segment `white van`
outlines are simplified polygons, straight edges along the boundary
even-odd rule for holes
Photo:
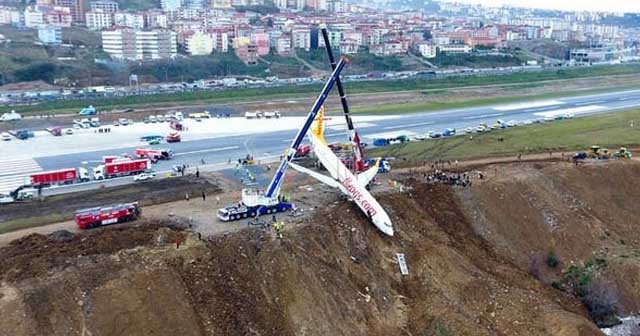
[[[10,111],[12,112],[2,114],[2,116],[0,116],[0,121],[10,121],[19,120],[22,118],[20,114],[16,113],[15,110]]]
[[[3,132],[0,136],[3,141],[10,141],[12,137],[9,133]]]

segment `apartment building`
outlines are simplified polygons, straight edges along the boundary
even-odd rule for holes
[[[130,29],[119,29],[111,31],[102,31],[102,42],[103,50],[111,55],[111,57],[116,59],[137,60],[151,60],[176,57],[177,51],[177,40],[176,33],[171,31],[163,30],[142,31]]]
[[[144,14],[124,12],[119,12],[114,14],[114,24],[119,27],[124,27],[138,29],[143,29],[145,26]]]
[[[88,29],[99,30],[112,27],[114,24],[113,18],[113,14],[109,12],[105,12],[99,9],[85,13],[85,23]]]
[[[85,22],[85,15],[84,0],[54,0],[54,5],[64,7],[68,7],[72,16],[73,22],[79,24]]]
[[[101,10],[101,11],[109,13],[114,13],[118,11],[119,9],[119,5],[117,2],[108,0],[101,0],[97,1],[92,1],[90,7],[91,5],[91,11]]]
[[[60,27],[53,26],[49,25],[42,25],[38,27],[38,38],[42,43],[50,45],[57,45],[62,43],[62,31]]]
[[[193,56],[202,55],[207,55],[211,54],[214,48],[214,42],[210,35],[201,32],[197,32],[189,36],[186,40],[186,47],[187,53]]]

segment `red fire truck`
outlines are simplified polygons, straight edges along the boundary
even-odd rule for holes
[[[140,160],[124,160],[120,161],[118,160],[103,164],[98,166],[94,168],[94,179],[99,180],[116,177],[132,175],[141,173],[146,171],[150,169],[151,167],[150,161],[147,159],[142,159]]]
[[[119,223],[136,220],[140,216],[141,210],[137,202],[133,202],[131,203],[115,204],[106,206],[77,210],[75,213],[75,220],[80,230],[81,229],[90,229],[95,227]]]
[[[49,171],[34,173],[30,175],[30,184],[34,186],[46,186],[56,184],[67,184],[75,182],[82,182],[89,181],[90,179],[87,169],[80,167],[78,169],[72,168]]]
[[[140,148],[135,149],[135,156],[138,158],[143,158],[150,159],[153,164],[159,160],[170,160],[173,156],[173,151],[170,149],[160,149]]]

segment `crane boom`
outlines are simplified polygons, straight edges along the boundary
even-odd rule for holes
[[[354,128],[350,115],[349,107],[347,102],[346,95],[344,90],[340,79],[338,78],[336,81],[336,85],[339,94],[349,132],[349,141],[352,141],[353,134]],[[329,38],[327,28],[323,26],[321,27],[321,31],[327,52],[330,63],[333,71],[336,67],[336,61],[334,57]]]
[[[269,185],[265,194],[265,197],[270,198],[277,196],[277,192],[280,186],[289,162],[293,159],[299,146],[303,140],[315,118],[318,112],[324,103],[334,85],[339,78],[339,76],[348,61],[347,57],[342,57],[336,65],[330,77],[325,84],[320,94],[313,105],[303,126],[298,132],[290,147],[285,153],[285,155]]]
[[[353,146],[353,157],[354,161],[353,168],[355,173],[365,170],[364,158],[364,154],[357,131],[355,129],[351,118],[346,96],[341,80],[338,78],[336,81],[336,85],[339,93],[342,106],[348,129],[348,137]],[[327,30],[326,25],[321,25],[321,31],[329,59],[332,69],[335,69],[336,63]]]

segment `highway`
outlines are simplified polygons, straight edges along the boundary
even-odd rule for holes
[[[482,123],[493,124],[499,119],[506,121],[524,121],[571,114],[577,117],[618,111],[640,106],[640,90],[523,102],[518,103],[391,116],[354,116],[354,123],[364,142],[371,144],[374,138],[389,138],[401,135],[413,136],[431,131],[441,132],[446,128],[455,128],[459,132],[468,127],[474,127]],[[0,193],[5,193],[24,183],[25,177],[33,172],[74,167],[96,167],[105,155],[133,154],[135,148],[146,146],[138,137],[148,134],[166,135],[170,130],[167,124],[139,124],[132,126],[120,126],[109,134],[95,134],[90,130],[82,130],[73,135],[55,137],[41,132],[34,138],[22,141],[18,140],[7,141],[0,144],[0,154],[3,159],[0,163]],[[221,167],[249,153],[259,160],[277,159],[289,145],[304,117],[284,117],[279,119],[263,120],[246,120],[242,118],[211,119],[200,122],[185,120],[187,131],[183,133],[183,142],[157,145],[153,147],[174,149],[174,159],[157,163],[153,168],[157,171],[167,171],[174,165],[202,166],[204,162],[208,167]],[[347,136],[341,111],[331,111],[332,118],[327,124],[326,137],[329,142],[345,141]]]

